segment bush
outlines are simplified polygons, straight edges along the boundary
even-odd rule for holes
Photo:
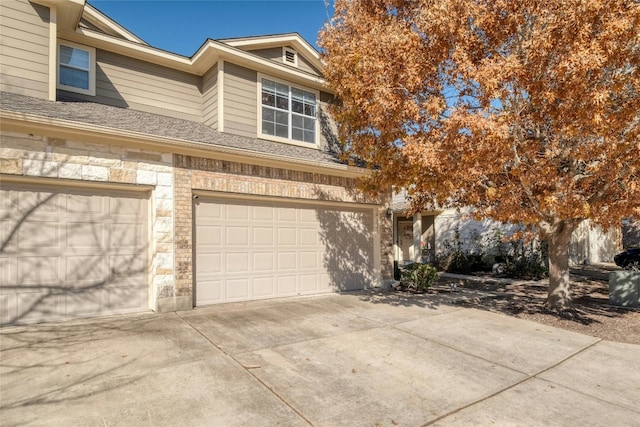
[[[438,277],[437,269],[429,264],[415,263],[410,263],[401,271],[402,280],[410,290],[417,291],[425,291],[437,281]]]

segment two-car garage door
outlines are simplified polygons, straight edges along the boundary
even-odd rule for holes
[[[199,197],[195,207],[195,259],[196,305],[202,305],[226,302],[361,289],[372,285],[374,268],[373,251],[373,215],[371,209],[294,203],[275,201],[233,200]]]
[[[148,198],[146,194],[108,190],[90,190],[43,186],[16,185],[3,182],[0,197],[0,324],[16,324],[118,313],[142,311],[148,308],[148,277],[147,212]]]

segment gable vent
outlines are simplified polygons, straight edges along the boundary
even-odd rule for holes
[[[297,67],[297,53],[295,50],[284,48],[284,62]]]

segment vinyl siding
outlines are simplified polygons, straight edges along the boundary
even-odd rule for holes
[[[276,48],[259,49],[248,51],[251,53],[270,60],[280,63],[284,63],[283,58],[283,47],[274,47]],[[298,53],[298,69],[307,72],[320,76],[323,75],[315,67],[296,50]],[[289,48],[295,50],[291,46],[286,46]]]
[[[257,72],[225,61],[224,66],[224,100],[223,104],[224,114],[224,131],[229,133],[252,137],[256,137],[257,133]]]
[[[96,96],[94,97],[59,90],[59,95],[64,95],[65,99],[77,99],[153,113],[200,122],[202,115],[202,99],[199,88],[200,78],[196,76],[102,50],[97,50],[96,77]]]
[[[217,79],[218,75],[218,68],[216,63],[207,73],[205,73],[202,78],[202,96],[203,100],[202,111],[202,120],[204,124],[213,128],[218,129],[218,83]]]
[[[49,61],[49,9],[26,1],[10,0],[12,1],[0,1],[0,20],[2,24],[0,28],[0,90],[8,92],[41,98],[48,99]]]

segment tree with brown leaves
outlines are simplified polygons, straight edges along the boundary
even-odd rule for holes
[[[477,216],[526,225],[540,233],[549,244],[549,308],[560,310],[570,307],[568,246],[572,232],[584,220],[607,227],[620,225],[621,218],[640,215],[640,1],[629,0],[335,0],[335,15],[319,36],[326,63],[325,76],[341,101],[333,110],[345,149],[375,169],[367,183],[369,189],[407,188],[415,211],[430,205],[455,207],[474,206]]]

